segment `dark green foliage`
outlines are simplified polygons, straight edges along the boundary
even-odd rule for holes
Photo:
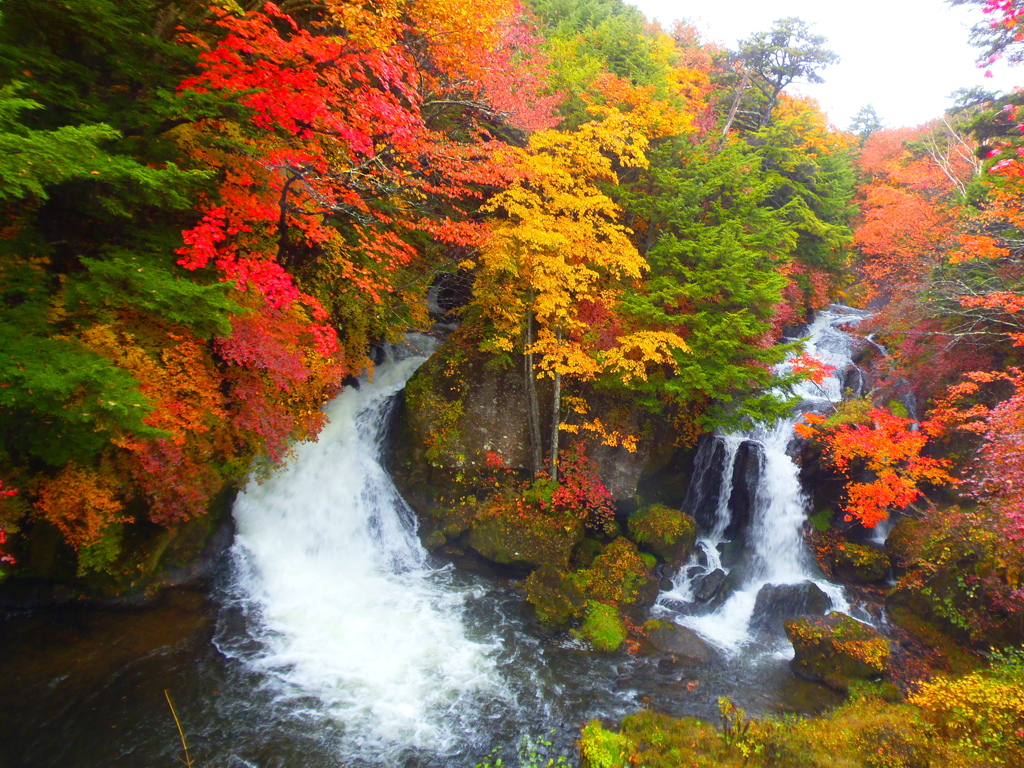
[[[869,104],[861,108],[851,122],[847,130],[859,136],[861,147],[869,136],[873,133],[884,128],[884,124],[873,106]]]
[[[548,49],[552,57],[554,74],[553,89],[567,93],[561,111],[568,125],[576,125],[586,119],[585,103],[580,97],[600,72],[611,72],[636,85],[653,85],[662,96],[666,95],[667,62],[658,56],[653,41],[646,31],[647,23],[642,13],[636,8],[620,0],[530,0],[530,4],[542,22],[542,32],[548,40]]]
[[[231,335],[230,315],[242,313],[244,309],[229,298],[230,283],[203,285],[184,278],[181,270],[155,255],[135,254],[125,251],[112,251],[104,260],[81,258],[85,271],[69,282],[68,302],[81,302],[97,312],[119,310],[127,307],[159,318],[173,324],[188,327],[200,338]]]
[[[652,153],[651,186],[623,192],[625,206],[650,220],[660,234],[646,255],[652,271],[643,288],[627,296],[624,309],[642,322],[679,329],[694,352],[676,355],[680,372],[667,381],[652,381],[637,386],[643,391],[662,391],[681,402],[717,401],[718,406],[703,417],[702,425],[709,428],[728,419],[739,421],[777,416],[787,408],[775,398],[741,401],[766,386],[772,377],[769,365],[782,361],[786,349],[763,344],[787,281],[778,268],[797,244],[798,236],[782,213],[768,206],[776,184],[756,171],[762,161],[756,149],[732,143],[716,154],[681,141]]]
[[[813,34],[806,23],[794,16],[775,21],[772,30],[755,34],[740,43],[739,57],[752,74],[751,82],[760,96],[757,102],[758,127],[768,124],[781,92],[793,82],[803,81],[811,83],[824,82],[818,71],[838,61],[837,55],[823,47],[826,41],[824,36]]]

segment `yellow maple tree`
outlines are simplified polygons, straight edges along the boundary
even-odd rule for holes
[[[473,266],[478,270],[473,300],[494,328],[483,348],[505,354],[520,344],[526,357],[527,387],[531,402],[531,433],[534,450],[534,471],[540,471],[540,430],[535,381],[537,375],[553,379],[554,393],[551,440],[552,478],[556,480],[563,376],[583,382],[611,372],[626,381],[645,376],[647,364],[674,364],[673,350],[689,350],[683,340],[672,333],[640,332],[618,336],[612,349],[594,349],[584,337],[589,323],[579,310],[586,305],[614,307],[625,287],[641,278],[648,265],[631,240],[632,232],[620,222],[621,210],[602,190],[600,184],[617,182],[617,170],[646,167],[647,136],[630,116],[611,106],[605,106],[600,120],[585,124],[576,131],[544,131],[534,135],[526,148],[516,152],[515,158],[522,180],[494,197],[484,208],[501,217]]]

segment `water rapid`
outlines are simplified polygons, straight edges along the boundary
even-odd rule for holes
[[[467,591],[450,585],[445,571],[432,568],[416,534],[415,518],[380,464],[381,443],[393,397],[432,350],[432,339],[420,337],[376,369],[372,380],[347,389],[326,407],[329,422],[316,442],[298,444],[288,464],[262,483],[251,481],[233,506],[238,533],[232,551],[234,603],[247,622],[247,635],[220,638],[221,651],[262,675],[274,698],[300,707],[309,699],[307,716],[345,724],[343,756],[388,760],[409,749],[445,753],[462,737],[460,717],[473,697],[499,695],[492,646],[467,637],[462,614]]]
[[[837,307],[818,315],[808,329],[804,351],[832,369],[820,384],[807,380],[795,391],[800,401],[793,415],[767,427],[759,427],[744,433],[721,434],[703,444],[696,458],[694,478],[686,507],[705,523],[697,554],[673,579],[673,587],[658,598],[661,609],[679,623],[688,626],[728,654],[755,653],[758,649],[783,656],[792,652],[783,638],[766,638],[751,624],[758,593],[766,584],[789,585],[811,581],[829,597],[833,611],[846,611],[850,608],[841,588],[825,580],[804,546],[802,531],[809,503],[790,450],[794,439],[794,427],[803,411],[825,412],[842,399],[842,374],[851,364],[850,338],[836,326],[858,320],[860,313]],[[726,556],[727,588],[732,590],[725,601],[707,611],[694,603],[694,581],[722,567]],[[745,491],[753,496],[742,533],[731,530],[739,524],[736,480],[756,475],[754,487]],[[792,361],[785,361],[777,369],[781,375],[792,370]],[[736,464],[744,446],[744,466]]]

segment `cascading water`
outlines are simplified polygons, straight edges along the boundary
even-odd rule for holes
[[[414,517],[380,464],[381,441],[392,399],[433,348],[433,340],[419,336],[409,350],[377,368],[373,380],[346,390],[327,406],[328,423],[317,441],[296,445],[292,461],[261,484],[252,481],[234,504],[237,534],[232,553],[236,602],[247,615],[250,641],[219,639],[221,650],[263,676],[277,700],[314,700],[308,712],[345,724],[343,756],[384,761],[409,748],[444,754],[461,735],[460,713],[474,696],[498,694],[492,647],[467,638],[461,613],[467,592],[445,583],[445,572],[432,569],[416,535]]]
[[[849,607],[841,589],[822,578],[805,550],[801,533],[807,510],[807,500],[799,480],[799,470],[788,452],[799,414],[744,434],[718,435],[725,450],[716,450],[710,442],[698,456],[695,481],[707,485],[707,475],[715,471],[715,459],[721,457],[717,469],[722,474],[717,497],[709,500],[706,493],[692,493],[688,504],[709,529],[700,541],[702,563],[698,566],[691,562],[676,576],[673,589],[663,592],[658,603],[680,624],[688,626],[729,654],[748,648],[756,636],[750,625],[758,593],[766,584],[794,584],[812,580],[831,600],[833,610],[846,611]],[[756,445],[760,464],[751,518],[744,536],[745,548],[730,572],[728,586],[734,590],[715,610],[705,613],[685,609],[694,601],[693,577],[703,577],[721,565],[718,552],[729,544],[725,534],[732,521],[733,481],[739,446],[746,441]],[[802,402],[796,411],[827,410],[842,398],[842,373],[851,363],[849,337],[835,326],[857,320],[863,316],[843,307],[820,313],[808,330],[805,351],[834,369],[819,385],[806,380],[796,392]],[[792,364],[788,362],[779,365],[779,373],[787,373]]]
[[[8,707],[0,700],[0,763],[15,765],[73,764],[82,768],[122,768],[175,764],[181,750],[163,691],[170,691],[196,764],[249,768],[292,765],[308,768],[463,768],[477,764],[495,749],[512,766],[521,737],[553,735],[550,757],[563,756],[575,766],[580,728],[594,717],[611,722],[644,707],[674,715],[716,720],[719,697],[727,696],[750,713],[816,712],[839,701],[829,689],[793,678],[777,643],[760,654],[747,625],[759,583],[803,578],[811,569],[798,544],[803,502],[792,462],[784,456],[790,425],[757,434],[724,436],[707,444],[693,502],[705,511],[705,566],[713,570],[724,563],[737,583],[730,599],[708,616],[679,615],[722,648],[749,649],[746,653],[719,653],[701,667],[681,667],[657,654],[595,653],[569,635],[542,627],[514,581],[435,567],[417,541],[415,520],[377,460],[390,403],[433,343],[378,366],[373,381],[348,389],[326,408],[330,421],[317,442],[296,445],[291,461],[261,484],[251,483],[235,504],[237,535],[226,572],[209,598],[213,616],[170,603],[158,614],[117,611],[87,640],[76,622],[72,670],[59,653],[46,675],[4,674]],[[720,557],[716,545],[735,535],[734,507],[750,482],[731,470],[751,455],[751,439],[763,445],[763,483],[749,507],[748,548],[739,558],[727,548]],[[814,353],[841,368],[843,339],[824,317],[814,325]],[[16,669],[36,670],[35,648],[46,649],[46,640],[23,643],[31,658]],[[669,596],[690,601],[690,581],[683,574]],[[65,650],[68,630],[57,626],[58,647]],[[139,655],[122,660],[137,642]],[[0,662],[18,658],[8,650]]]

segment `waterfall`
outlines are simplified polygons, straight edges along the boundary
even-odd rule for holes
[[[659,604],[680,624],[688,626],[725,651],[734,653],[750,647],[756,636],[749,628],[758,592],[765,584],[793,584],[810,580],[825,592],[832,602],[832,610],[846,611],[849,607],[841,588],[825,580],[805,548],[801,532],[809,503],[799,480],[799,469],[788,453],[800,412],[811,410],[824,411],[842,399],[842,372],[850,365],[850,338],[835,326],[859,320],[863,315],[845,308],[837,307],[819,314],[808,330],[805,351],[835,369],[820,385],[806,380],[796,390],[801,402],[793,415],[767,427],[759,427],[745,433],[726,434],[715,437],[723,449],[703,446],[697,457],[693,483],[684,508],[696,516],[705,532],[698,543],[699,554],[676,575],[673,588],[659,596]],[[723,565],[719,552],[729,544],[725,534],[733,520],[733,499],[738,447],[746,441],[758,446],[760,464],[751,517],[745,535],[745,548],[730,570],[727,585],[734,590],[719,606],[704,614],[693,603],[693,580]],[[721,458],[717,467],[719,492],[712,500],[706,490],[694,490],[694,486],[707,487],[714,456]],[[790,372],[792,365],[788,360],[778,367],[778,373]]]
[[[247,622],[247,640],[219,640],[221,651],[263,677],[276,700],[289,702],[306,717],[323,717],[344,725],[343,759],[397,764],[399,752],[413,748],[442,754],[463,738],[468,727],[459,715],[475,697],[500,695],[493,647],[467,638],[462,612],[467,590],[451,583],[451,573],[433,568],[416,535],[415,518],[379,463],[390,404],[432,348],[434,340],[419,336],[377,368],[371,380],[346,389],[325,408],[329,421],[316,442],[298,444],[289,462],[262,483],[251,480],[234,505],[237,534],[232,553],[234,601]]]

